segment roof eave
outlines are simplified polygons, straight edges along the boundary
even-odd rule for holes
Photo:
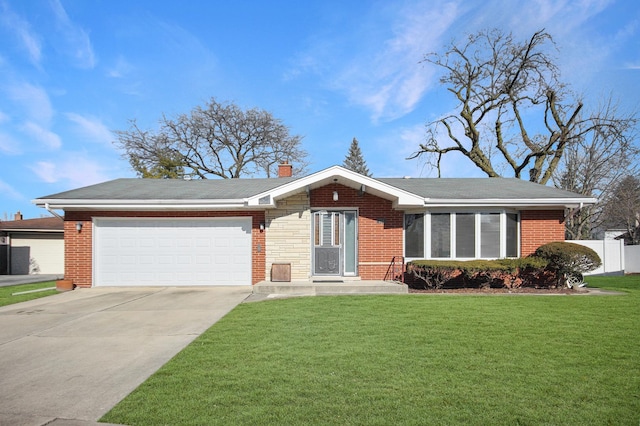
[[[32,201],[36,206],[40,207],[58,210],[198,210],[209,209],[214,210],[227,209],[237,209],[246,207],[246,201],[242,199],[200,200],[191,199],[187,200],[103,200],[53,199],[37,199]]]
[[[580,208],[586,205],[591,205],[596,204],[598,200],[595,198],[583,198],[563,198],[523,199],[425,199],[425,207],[494,207],[498,206],[509,207],[514,207],[549,208],[553,207],[560,208]]]

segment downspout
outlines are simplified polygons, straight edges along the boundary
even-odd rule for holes
[[[61,216],[50,208],[49,203],[45,203],[44,206],[46,210],[54,216],[64,221],[64,217]]]

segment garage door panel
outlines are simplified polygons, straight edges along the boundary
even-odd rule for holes
[[[112,286],[157,285],[177,286],[184,285],[251,285],[251,218],[226,218],[201,220],[194,219],[176,220],[148,219],[95,219],[95,240],[94,245],[95,285]]]

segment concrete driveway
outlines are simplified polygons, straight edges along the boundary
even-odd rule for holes
[[[252,287],[226,287],[79,289],[41,299],[8,306],[0,307],[0,425],[71,425],[92,424],[194,339],[250,295]]]

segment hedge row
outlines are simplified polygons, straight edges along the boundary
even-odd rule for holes
[[[436,289],[445,288],[513,288],[527,287],[544,288],[561,287],[566,285],[566,277],[570,274],[587,272],[595,269],[600,266],[601,262],[598,256],[592,249],[576,244],[564,242],[553,242],[539,247],[533,255],[525,258],[489,260],[455,261],[423,260],[412,261],[407,264],[407,272],[416,279],[406,280],[411,287]]]
[[[457,261],[418,260],[407,263],[407,272],[418,279],[407,280],[411,288],[426,288],[430,289],[453,288],[508,288],[513,289],[523,287],[554,287],[558,281],[555,273],[547,269],[547,262],[541,258],[531,257],[529,258],[486,260]]]

